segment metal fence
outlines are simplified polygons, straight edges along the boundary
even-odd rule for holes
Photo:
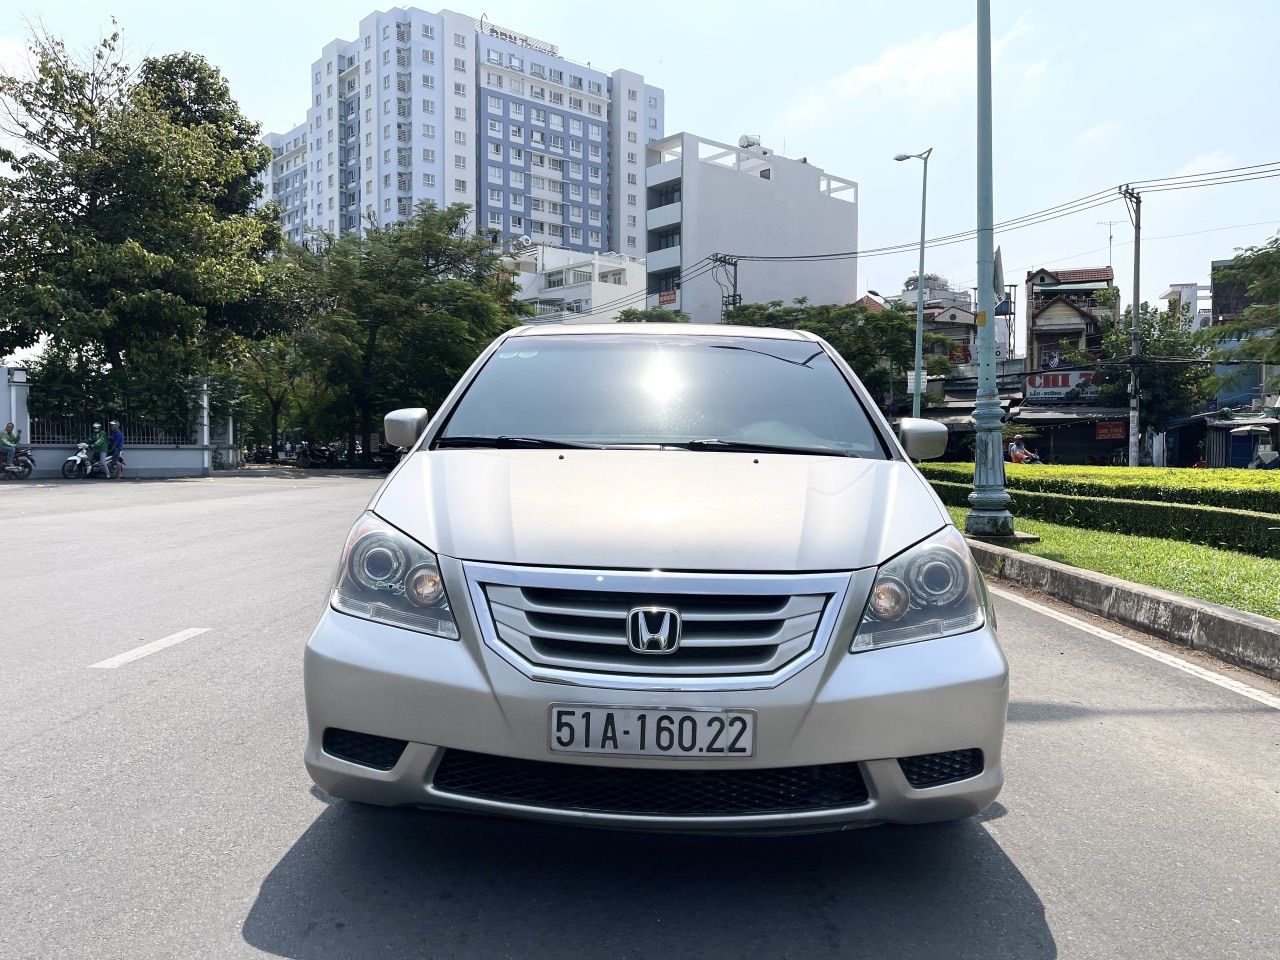
[[[32,417],[29,442],[33,444],[46,444],[67,445],[89,440],[92,434],[92,425],[97,422],[105,430],[111,418],[59,417]],[[126,447],[175,446],[194,443],[193,435],[175,433],[164,428],[144,423],[133,422],[127,416],[120,419]]]

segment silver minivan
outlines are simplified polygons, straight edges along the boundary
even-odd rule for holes
[[[897,438],[847,364],[828,344],[807,332],[711,325],[626,324],[523,327],[504,334],[481,355],[437,411],[399,410],[386,417],[387,439],[410,449],[350,531],[326,609],[306,647],[307,769],[321,789],[352,800],[631,829],[779,833],[963,818],[984,809],[998,793],[1009,681],[986,588],[961,534],[911,460],[937,457],[945,448],[946,430],[934,422],[904,419]]]

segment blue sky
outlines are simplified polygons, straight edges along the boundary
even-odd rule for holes
[[[605,69],[634,68],[667,91],[667,132],[684,129],[722,141],[759,133],[767,145],[861,183],[860,246],[868,249],[918,237],[919,163],[894,163],[892,155],[931,147],[929,235],[967,230],[974,225],[974,3],[953,0],[908,0],[904,3],[651,0],[630,6],[627,18],[610,17],[608,3],[483,1],[453,7],[557,44],[564,55]],[[995,213],[997,221],[1049,207],[1126,181],[1280,160],[1280,126],[1275,73],[1280,6],[1275,0],[1012,3],[996,0],[993,13],[995,112]],[[186,49],[204,54],[224,71],[246,112],[269,129],[285,129],[304,118],[310,65],[328,39],[355,36],[357,22],[373,4],[325,0],[296,3],[50,2],[9,1],[0,12],[0,62],[12,64],[32,18],[77,46],[89,44],[117,16],[134,57]],[[1280,178],[1200,190],[1151,194],[1144,203],[1143,298],[1154,300],[1172,282],[1208,281],[1209,262],[1280,231]],[[1114,264],[1126,304],[1131,300],[1132,231],[1121,203],[999,237],[1008,281],[1036,266],[1087,266],[1107,263],[1107,218],[1115,224]],[[916,266],[914,253],[861,260],[858,287],[893,292]],[[930,251],[926,266],[965,286],[975,283],[975,247],[968,243]]]

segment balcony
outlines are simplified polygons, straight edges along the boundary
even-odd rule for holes
[[[652,187],[679,179],[682,175],[682,158],[677,157],[647,167],[645,173],[645,179],[648,186]]]
[[[661,250],[647,252],[646,260],[646,270],[651,273],[681,267],[681,248],[678,244]]]
[[[646,229],[654,230],[680,223],[682,216],[682,204],[678,201],[647,211],[646,216]]]

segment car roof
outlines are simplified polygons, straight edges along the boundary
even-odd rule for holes
[[[733,336],[788,340],[816,340],[815,336],[804,331],[777,328],[721,324],[681,323],[598,323],[594,324],[555,324],[527,325],[516,328],[506,333],[508,337],[553,335],[557,336],[591,334],[657,335],[706,336]]]

